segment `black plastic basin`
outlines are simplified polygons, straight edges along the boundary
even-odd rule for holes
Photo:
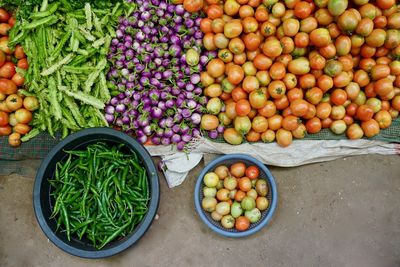
[[[149,154],[145,148],[133,138],[119,131],[109,128],[93,128],[80,131],[67,137],[54,147],[43,161],[37,173],[35,180],[33,194],[33,201],[35,214],[38,222],[45,235],[58,247],[66,252],[79,257],[88,258],[102,258],[111,256],[121,252],[134,244],[143,236],[150,226],[156,214],[159,202],[159,183],[156,168]],[[52,179],[57,162],[65,160],[66,156],[63,150],[83,149],[90,144],[99,142],[99,141],[107,143],[111,145],[117,145],[122,143],[137,153],[147,171],[151,199],[148,205],[149,208],[147,213],[140,224],[136,226],[134,230],[131,234],[120,240],[112,242],[100,250],[92,246],[90,242],[85,242],[71,237],[71,241],[68,241],[66,234],[60,231],[56,231],[56,223],[55,219],[49,219],[52,212],[52,201],[50,197],[50,185],[47,179]]]

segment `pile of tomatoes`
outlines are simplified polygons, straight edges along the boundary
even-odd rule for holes
[[[208,62],[207,70],[201,74],[201,82],[205,88],[203,93],[210,98],[207,108],[208,112],[202,118],[202,127],[214,139],[222,132],[226,142],[236,145],[241,144],[245,139],[249,142],[271,142],[276,140],[279,145],[285,147],[292,143],[293,138],[304,138],[306,134],[318,133],[322,128],[329,128],[336,134],[346,133],[349,140],[375,136],[383,129],[388,128],[400,112],[400,12],[395,0],[317,0],[313,1],[287,0],[283,1],[273,0],[207,0],[191,2],[199,6],[190,8],[197,11],[200,5],[207,16],[201,22],[201,29],[205,34],[203,42],[206,49],[218,51],[218,56]]]
[[[9,145],[16,147],[21,144],[21,136],[26,134],[32,129],[29,125],[32,119],[32,112],[40,107],[38,101],[35,97],[24,97],[17,88],[23,86],[25,80],[21,74],[28,68],[28,62],[25,54],[21,46],[17,46],[13,51],[8,47],[8,31],[15,25],[15,19],[4,9],[0,7],[0,136],[9,136]]]
[[[242,162],[237,162],[230,166],[222,165],[218,166],[213,172],[209,172],[204,176],[203,181],[204,185],[203,190],[202,208],[206,211],[211,213],[212,219],[221,223],[224,228],[229,229],[234,228],[239,231],[244,231],[248,229],[252,223],[256,223],[261,220],[262,212],[268,209],[269,203],[266,197],[269,191],[266,179],[259,178],[260,172],[258,166],[247,166]]]

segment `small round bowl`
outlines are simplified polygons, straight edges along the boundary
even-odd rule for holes
[[[259,231],[269,223],[276,209],[278,200],[278,196],[276,184],[274,178],[268,168],[260,161],[250,156],[243,154],[228,154],[230,155],[225,155],[218,158],[209,163],[201,172],[196,183],[194,195],[195,207],[201,219],[210,229],[219,234],[226,237],[245,237],[253,234]],[[254,165],[258,167],[260,171],[259,177],[266,180],[269,188],[267,198],[269,202],[269,206],[268,209],[262,212],[261,219],[255,223],[251,223],[249,229],[243,231],[239,231],[233,228],[231,229],[227,229],[222,226],[220,222],[213,220],[210,213],[204,210],[201,205],[203,197],[203,186],[204,188],[203,179],[206,173],[213,171],[217,167],[221,165],[225,165],[229,166],[238,162],[242,162],[246,164],[246,166]]]
[[[147,150],[133,138],[119,131],[109,128],[90,128],[78,132],[67,137],[54,147],[43,161],[40,166],[35,179],[33,194],[33,201],[35,214],[38,222],[45,235],[59,248],[72,255],[84,258],[102,258],[109,257],[121,252],[134,244],[143,236],[150,226],[156,214],[159,202],[159,183],[156,168]],[[57,162],[65,160],[66,156],[65,150],[83,149],[89,145],[98,142],[104,142],[111,145],[125,144],[128,148],[136,152],[147,172],[151,199],[148,205],[148,212],[142,220],[135,228],[131,234],[119,240],[114,241],[99,250],[92,246],[91,243],[71,237],[71,241],[68,241],[66,234],[60,231],[56,231],[56,219],[49,219],[50,215],[51,217],[53,201],[50,196],[50,185],[47,179],[52,179]]]

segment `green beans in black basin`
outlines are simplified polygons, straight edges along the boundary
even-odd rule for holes
[[[97,249],[101,249],[107,244],[131,233],[140,222],[148,211],[149,191],[146,169],[141,164],[135,152],[127,149],[124,145],[112,146],[99,142],[88,146],[85,150],[73,151],[65,151],[68,156],[66,162],[57,162],[54,179],[50,180],[52,201],[54,204],[51,217],[56,219],[57,225],[57,231],[65,231],[69,240],[75,238],[82,240],[89,240]],[[124,153],[124,149],[130,153]]]

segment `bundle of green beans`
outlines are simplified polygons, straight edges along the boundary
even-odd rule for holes
[[[73,132],[86,128],[109,126],[103,114],[104,104],[110,100],[112,92],[115,88],[105,80],[109,67],[106,57],[120,16],[129,14],[135,9],[135,5],[129,4],[122,0],[111,2],[101,9],[87,2],[84,7],[77,9],[67,1],[53,1],[43,0],[42,6],[36,6],[28,18],[19,20],[10,32],[10,47],[21,44],[28,58],[29,64],[29,70],[16,69],[25,79],[26,91],[20,91],[27,96],[35,96],[39,99],[40,105],[39,111],[35,113],[32,123],[34,130],[26,139],[32,138],[41,131],[48,131],[53,137],[56,132],[61,132],[63,137]]]
[[[66,162],[57,162],[54,178],[49,181],[51,185],[51,195],[54,201],[53,211],[50,218],[55,218],[57,225],[57,230],[65,231],[68,239],[73,235],[81,240],[85,238],[91,241],[94,247],[100,249],[112,241],[130,234],[141,221],[148,211],[149,189],[146,170],[142,165],[137,155],[133,150],[129,153],[123,153],[124,145],[115,146],[111,147],[104,143],[96,143],[88,146],[85,150],[75,151],[66,151],[68,156]]]

